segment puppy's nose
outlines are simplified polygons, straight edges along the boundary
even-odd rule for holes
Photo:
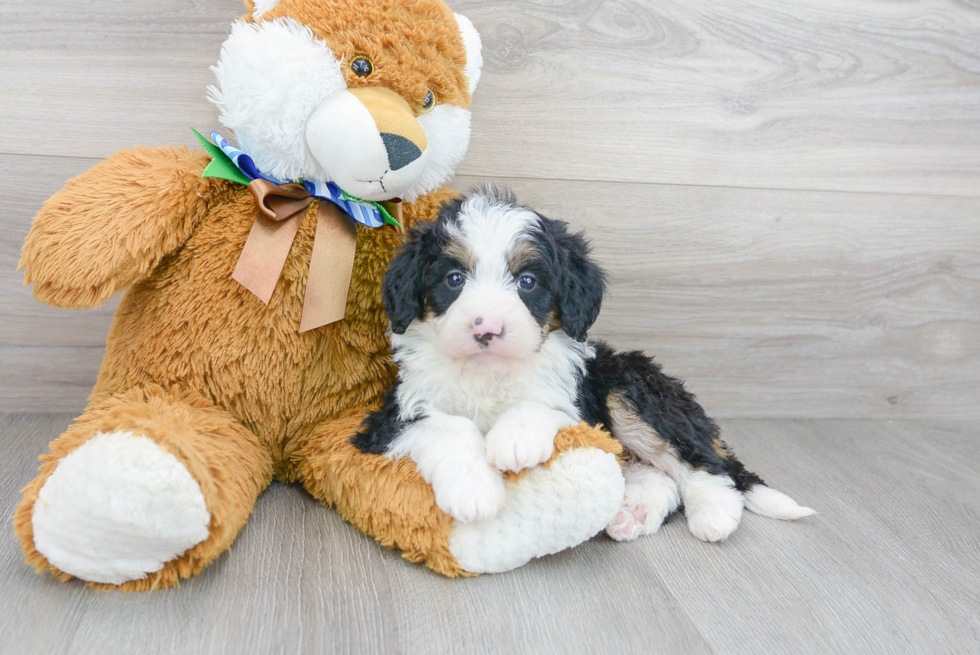
[[[474,339],[483,345],[487,345],[494,337],[502,337],[504,333],[504,326],[502,321],[498,320],[485,319],[484,317],[477,317],[473,322],[473,327]]]

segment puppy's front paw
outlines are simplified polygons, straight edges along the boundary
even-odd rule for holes
[[[554,439],[559,428],[575,423],[562,413],[533,403],[522,403],[501,416],[497,423],[486,435],[486,455],[488,460],[500,470],[516,472],[537,465],[550,459],[554,451]]]
[[[522,425],[509,425],[503,426],[498,423],[486,436],[486,455],[489,462],[502,471],[520,471],[546,461],[553,455],[555,433],[542,431],[540,426]]]
[[[506,495],[502,474],[484,462],[474,462],[447,468],[432,484],[437,505],[445,512],[457,520],[463,522],[481,521],[496,516],[505,505]]]

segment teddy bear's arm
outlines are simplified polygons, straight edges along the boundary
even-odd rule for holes
[[[185,149],[139,147],[119,152],[76,178],[45,202],[35,219],[23,247],[20,267],[25,269],[25,283],[34,285],[33,296],[51,305],[73,308],[96,307],[120,288],[136,283],[147,276],[163,257],[175,251],[189,238],[208,210],[210,197],[223,182],[200,177],[210,159],[206,154]]]

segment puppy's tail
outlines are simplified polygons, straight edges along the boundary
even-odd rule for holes
[[[783,520],[793,520],[816,514],[814,509],[800,505],[788,495],[767,486],[759,476],[748,470],[720,440],[716,445],[716,451],[722,455],[729,472],[736,484],[736,488],[743,493],[745,508],[757,514]]]
[[[744,493],[745,507],[754,513],[782,520],[793,520],[816,514],[814,509],[800,505],[788,495],[762,484],[755,484]]]

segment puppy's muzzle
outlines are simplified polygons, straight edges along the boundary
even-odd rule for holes
[[[487,320],[482,317],[479,317],[474,320],[472,328],[473,328],[474,339],[484,347],[488,346],[491,341],[495,338],[502,338],[505,332],[505,328],[502,321]]]

